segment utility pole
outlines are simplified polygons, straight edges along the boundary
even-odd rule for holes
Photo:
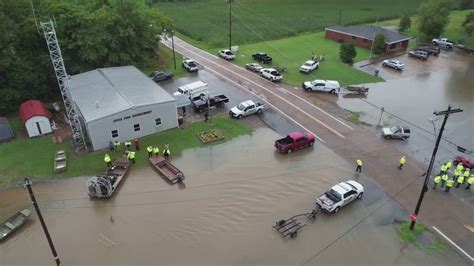
[[[232,1],[234,0],[228,0],[229,4],[229,50],[231,50],[232,42]]]
[[[38,205],[35,198],[33,191],[32,192],[31,182],[27,177],[23,180],[25,181],[24,185],[27,189],[29,193],[31,200],[39,219],[44,232],[48,241],[50,247],[53,254],[53,257],[55,261],[57,266],[60,266],[61,264],[60,260],[55,248],[44,220],[41,213]]]
[[[417,218],[424,196],[425,192],[427,192],[428,188],[427,184],[429,180],[432,170],[435,159],[439,145],[444,129],[445,125],[450,114],[462,112],[463,110],[459,108],[453,110],[450,105],[449,105],[447,110],[441,111],[435,111],[433,115],[440,116],[445,116],[437,138],[436,142],[431,159],[428,169],[426,173],[424,182],[418,201],[414,212],[410,216],[411,219],[410,230],[414,230],[414,228]]]
[[[373,38],[372,41],[371,50],[370,48],[369,58],[372,58],[372,53],[375,40],[375,38],[376,32],[374,28]]]
[[[175,71],[177,67],[176,66],[176,59],[175,54],[174,39],[174,30],[171,31],[172,45],[173,54],[174,66]]]

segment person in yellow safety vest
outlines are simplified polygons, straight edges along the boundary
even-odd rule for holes
[[[470,175],[470,170],[471,169],[467,168],[464,173],[458,176],[457,181],[456,188],[458,188],[465,182],[463,181],[467,181]]]
[[[170,155],[169,145],[167,144],[166,143],[164,150],[163,149],[163,154],[164,158],[168,160]]]
[[[151,146],[147,146],[147,148],[146,148],[148,153],[148,157],[151,158],[153,154],[153,147]]]
[[[127,155],[127,157],[129,160],[130,161],[134,164],[135,162],[135,151],[129,151]]]
[[[441,177],[442,176],[438,175],[434,177],[433,184],[434,182],[433,189],[435,190],[437,186],[441,181]]]
[[[452,163],[453,162],[449,161],[445,164],[447,169],[445,170],[449,170],[451,168],[452,164]]]
[[[127,150],[130,151],[131,150],[131,146],[132,144],[130,140],[126,140],[124,144]]]
[[[155,156],[159,155],[159,148],[158,147],[154,147],[153,150],[153,152]]]
[[[457,181],[456,188],[459,188],[461,184],[462,185],[464,182],[464,177],[463,175],[459,175],[457,178],[456,183]]]
[[[104,159],[105,163],[106,161],[107,167],[111,167],[112,165],[110,156],[107,154],[105,154]]]
[[[442,187],[444,187],[445,183],[448,181],[449,177],[447,173],[446,173],[442,175],[441,186]]]
[[[356,161],[356,172],[360,173],[362,168],[362,160],[358,159]]]
[[[440,168],[440,175],[444,175],[447,171],[447,167],[446,164],[442,164]]]
[[[446,183],[446,187],[445,192],[449,192],[451,188],[452,186],[453,188],[454,182],[454,181],[451,177]]]
[[[114,146],[116,151],[120,151],[122,149],[120,148],[121,144],[120,141],[116,140],[115,139]]]
[[[465,170],[464,169],[464,165],[463,167],[462,163],[458,163],[456,167],[456,170],[461,171]]]
[[[471,175],[467,180],[466,184],[467,182],[467,184],[465,188],[466,189],[470,189],[471,185],[474,184],[474,175]]]
[[[406,162],[406,157],[404,156],[402,156],[399,161],[400,165],[398,167],[399,170],[402,170],[403,167]]]

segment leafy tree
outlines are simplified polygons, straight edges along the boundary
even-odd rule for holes
[[[458,5],[460,9],[470,9],[474,8],[474,1],[472,0],[460,0]]]
[[[410,28],[411,24],[411,20],[409,15],[406,14],[401,17],[399,25],[399,31],[404,32],[409,28]]]
[[[433,38],[440,37],[449,21],[449,16],[452,6],[452,2],[445,0],[429,0],[420,5],[417,11],[418,19],[418,28],[421,35],[421,40],[430,40]]]
[[[465,20],[462,25],[464,28],[467,34],[470,36],[474,33],[474,12],[471,12],[466,16]]]
[[[340,47],[340,53],[339,53],[341,61],[345,63],[351,64],[353,63],[353,59],[357,56],[357,52],[356,52],[354,44],[350,43],[342,43]]]
[[[383,53],[384,53],[385,49],[385,38],[383,34],[381,33],[377,33],[375,37],[372,49],[373,49],[373,53],[379,55]]]

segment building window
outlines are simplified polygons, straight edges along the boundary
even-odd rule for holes
[[[354,36],[352,36],[352,40],[355,40],[358,39]]]
[[[118,130],[112,130],[111,132],[112,138],[117,138],[118,136]]]
[[[364,44],[365,43],[369,41],[367,39],[363,39]]]
[[[157,126],[161,126],[162,123],[161,118],[156,118],[155,121],[155,125]]]
[[[135,124],[134,126],[134,130],[135,132],[140,131],[140,125],[139,124]]]

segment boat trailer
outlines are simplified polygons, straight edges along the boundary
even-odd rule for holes
[[[319,209],[314,209],[309,213],[305,213],[296,215],[288,219],[284,219],[277,221],[275,225],[272,227],[279,233],[283,239],[286,239],[287,237],[292,238],[296,238],[297,236],[298,231],[307,225],[308,224],[303,222],[301,218],[304,217],[309,221],[314,221],[319,211]]]

